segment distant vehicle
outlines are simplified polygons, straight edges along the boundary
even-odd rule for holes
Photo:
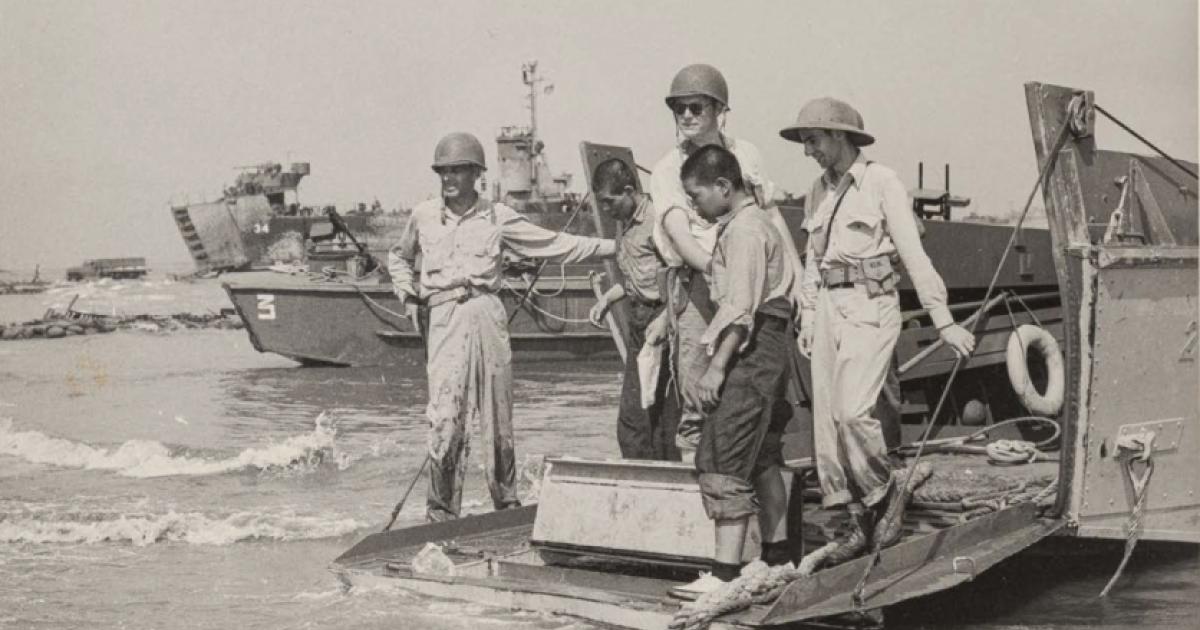
[[[127,258],[114,258],[86,260],[79,266],[69,268],[66,273],[66,279],[74,281],[99,278],[130,279],[143,277],[148,273],[145,258],[141,257],[131,257]]]

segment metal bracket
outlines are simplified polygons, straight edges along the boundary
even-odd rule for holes
[[[953,558],[952,563],[953,573],[970,575],[972,580],[977,574],[977,570],[974,558],[969,556],[958,556]]]
[[[1075,94],[1067,105],[1067,123],[1072,133],[1077,139],[1094,135],[1095,119],[1094,94],[1089,91],[1083,91]]]
[[[1122,189],[1117,206],[1110,215],[1103,243],[1108,244],[1130,244],[1136,241],[1140,245],[1154,244],[1172,246],[1176,244],[1176,239],[1152,190],[1140,162],[1137,158],[1131,158],[1128,175],[1117,178],[1114,183]],[[1151,238],[1148,238],[1140,217],[1131,201],[1135,196],[1138,200],[1149,224]]]
[[[1130,176],[1120,176],[1114,182],[1120,189],[1120,196],[1117,206],[1110,215],[1108,225],[1103,238],[1104,244],[1128,244],[1134,241],[1142,245],[1146,244],[1146,238],[1141,228],[1140,218],[1131,210],[1129,202],[1132,188]]]
[[[1147,219],[1154,244],[1174,246],[1177,242],[1162,210],[1150,187],[1146,176],[1138,159],[1134,158],[1130,160],[1130,173],[1131,185],[1141,204]]]
[[[1183,418],[1175,418],[1120,426],[1115,441],[1116,450],[1112,455],[1116,458],[1126,457],[1145,462],[1155,453],[1177,449],[1181,439],[1183,430]]]

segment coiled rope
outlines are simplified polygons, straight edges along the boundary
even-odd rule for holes
[[[1061,435],[1061,428],[1058,422],[1050,418],[1042,416],[1031,415],[1011,418],[982,428],[968,435],[961,437],[926,440],[924,445],[928,452],[961,452],[987,455],[990,463],[997,465],[1011,465],[1029,463],[1037,461],[1054,461],[1054,457],[1045,450],[1052,446]],[[1037,442],[1013,439],[999,439],[982,446],[969,444],[984,437],[998,428],[1025,422],[1040,422],[1050,426],[1053,431],[1052,435]],[[915,443],[900,447],[900,453],[910,452],[915,448],[919,448],[920,444]]]

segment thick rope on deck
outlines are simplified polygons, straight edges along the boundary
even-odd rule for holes
[[[769,603],[779,596],[793,581],[810,576],[823,564],[826,558],[838,548],[838,543],[831,542],[804,557],[798,566],[791,563],[770,567],[760,560],[755,561],[745,567],[739,577],[718,589],[680,607],[668,625],[669,630],[704,630],[718,616],[746,608],[751,605]]]
[[[1025,502],[1034,502],[1040,505],[1056,494],[1058,475],[1052,474],[1031,478],[1014,478],[993,473],[958,470],[935,471],[931,478],[914,491],[912,503],[914,509],[930,512],[955,513],[960,522]]]
[[[827,558],[840,546],[837,542],[830,542],[805,556],[798,565],[791,563],[770,567],[758,559],[744,567],[739,577],[718,589],[680,607],[668,627],[672,630],[703,630],[718,616],[746,608],[754,604],[764,604],[773,601],[794,581],[808,577],[824,566]],[[928,480],[933,473],[932,467],[927,463],[919,463],[908,477],[910,493]]]

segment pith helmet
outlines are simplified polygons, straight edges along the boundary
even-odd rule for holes
[[[781,130],[780,134],[783,138],[795,142],[802,142],[799,132],[808,129],[836,130],[846,132],[855,146],[865,146],[874,143],[874,137],[864,131],[864,125],[862,117],[857,110],[845,102],[827,97],[810,100],[801,108],[794,124]]]
[[[438,143],[435,149],[432,167],[435,171],[440,167],[465,164],[474,164],[482,169],[486,170],[484,151],[482,146],[478,139],[471,134],[463,132],[454,132],[443,137]]]
[[[724,77],[715,67],[705,64],[694,64],[682,68],[675,76],[671,83],[670,90],[665,100],[669,108],[675,98],[701,95],[710,97],[718,101],[728,109],[728,88]]]

